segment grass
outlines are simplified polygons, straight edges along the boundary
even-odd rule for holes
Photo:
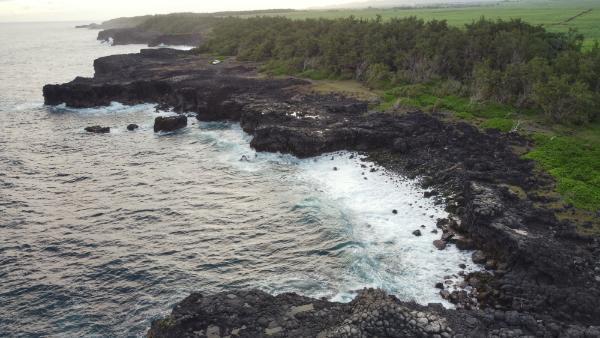
[[[525,154],[524,158],[535,160],[540,167],[555,178],[557,191],[562,197],[563,202],[570,204],[582,211],[581,219],[589,216],[590,212],[600,211],[600,122],[586,126],[557,126],[528,111],[518,111],[509,106],[497,104],[484,104],[473,102],[468,98],[454,95],[445,95],[442,83],[431,83],[396,87],[382,93],[382,101],[377,109],[390,111],[397,108],[416,109],[433,112],[442,111],[451,113],[453,118],[467,121],[484,129],[497,129],[504,132],[515,130],[533,137],[536,146],[531,151]]]
[[[562,195],[565,201],[581,209],[592,211],[600,210],[600,125],[596,124],[572,136],[550,133],[538,133],[533,136],[537,146],[525,157],[536,161],[557,180],[557,191]]]
[[[576,29],[585,36],[586,40],[584,45],[588,47],[592,46],[595,40],[600,40],[600,0],[573,0],[569,1],[563,0],[526,0],[519,2],[507,2],[486,6],[431,8],[398,8],[378,9],[374,8],[360,9],[326,10],[309,10],[277,13],[272,15],[284,16],[294,19],[319,18],[343,18],[351,16],[369,19],[375,18],[379,15],[384,20],[413,16],[427,20],[445,20],[451,25],[461,27],[483,17],[491,19],[521,19],[532,24],[540,24],[550,31],[559,32],[568,32],[571,28]],[[590,9],[591,11],[579,16],[578,15]]]
[[[380,95],[370,90],[362,84],[357,81],[349,80],[339,80],[335,81],[327,80],[317,80],[312,83],[311,90],[317,93],[325,94],[334,93],[339,93],[362,100],[371,101],[375,101],[379,99]]]

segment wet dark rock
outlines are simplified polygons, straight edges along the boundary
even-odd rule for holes
[[[442,236],[442,240],[446,242],[448,242],[452,240],[455,236],[455,233],[450,231],[446,231]]]
[[[472,255],[472,259],[474,263],[479,264],[484,264],[487,260],[487,258],[484,252],[479,250],[477,251],[475,251]]]
[[[437,240],[433,242],[433,245],[439,250],[444,250],[446,248],[447,244],[448,243],[442,240]]]
[[[441,283],[436,283],[435,287],[439,289],[443,289],[441,290],[445,289],[444,284],[440,282]]]
[[[411,233],[415,236],[419,237],[422,236],[422,232],[420,230],[416,230]]]
[[[130,124],[127,126],[127,130],[129,131],[133,131],[139,128],[140,127],[136,124]]]
[[[456,245],[458,249],[463,250],[471,250],[475,248],[475,246],[474,242],[470,239],[462,237],[458,237],[454,238],[453,243]]]
[[[100,133],[98,134],[110,133],[110,127],[94,126],[89,126],[91,127],[87,127],[84,129],[86,132],[93,133]]]
[[[207,296],[197,293],[192,294],[176,306],[168,317],[154,321],[148,333],[148,337],[156,338],[161,337],[249,337],[347,337],[351,336],[376,337],[449,337],[456,332],[452,327],[457,320],[443,317],[444,309],[440,306],[434,306],[430,309],[410,303],[404,303],[380,290],[366,289],[359,292],[357,298],[346,304],[323,301],[288,293],[279,295],[275,297],[260,291],[238,291]]]
[[[440,193],[436,191],[428,191],[424,192],[424,194],[425,199],[426,198],[430,198],[438,195]]]
[[[495,270],[497,267],[497,261],[493,260],[487,260],[485,263],[485,269],[490,270]]]
[[[397,210],[393,210],[392,212],[395,216],[396,214],[397,216],[398,212]]]
[[[158,132],[163,131],[168,132],[177,130],[183,128],[187,126],[187,117],[184,115],[180,115],[176,116],[170,116],[166,117],[160,116],[155,119],[154,132]]]

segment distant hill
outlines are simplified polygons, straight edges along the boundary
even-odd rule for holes
[[[105,21],[100,24],[92,23],[88,25],[81,25],[75,27],[77,28],[102,29],[102,30],[113,29],[131,28],[135,27],[143,23],[154,16],[150,15],[144,15],[146,16],[127,17],[123,17],[109,20]]]

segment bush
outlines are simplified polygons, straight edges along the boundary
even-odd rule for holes
[[[595,118],[598,107],[596,100],[592,92],[588,90],[587,86],[579,80],[571,84],[567,76],[551,76],[547,82],[543,83],[537,83],[534,87],[533,92],[534,100],[543,110],[547,117],[556,122],[568,122],[581,123],[590,122]]]

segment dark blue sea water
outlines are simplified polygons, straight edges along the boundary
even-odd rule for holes
[[[192,291],[212,292],[255,287],[275,294],[290,291],[342,301],[350,301],[354,290],[367,286],[382,287],[404,299],[422,303],[442,302],[433,285],[447,276],[457,272],[459,263],[469,264],[468,255],[451,247],[442,252],[433,249],[435,218],[446,216],[441,207],[434,207],[411,182],[381,170],[374,174],[360,166],[366,164],[350,153],[329,154],[307,161],[277,154],[255,153],[248,145],[250,139],[235,123],[192,123],[187,129],[171,134],[153,134],[152,123],[157,114],[153,105],[125,106],[115,103],[108,107],[78,110],[44,106],[41,91],[43,84],[67,82],[79,75],[92,76],[92,60],[105,55],[138,51],[142,46],[111,47],[95,41],[96,31],[73,29],[74,23],[0,24],[0,213],[0,336],[143,336],[153,319],[167,314],[173,305]],[[87,135],[82,128],[92,125],[111,126],[112,132],[106,135]],[[125,131],[128,123],[137,123],[142,127],[136,132]],[[414,237],[411,233],[424,225],[423,237]]]

